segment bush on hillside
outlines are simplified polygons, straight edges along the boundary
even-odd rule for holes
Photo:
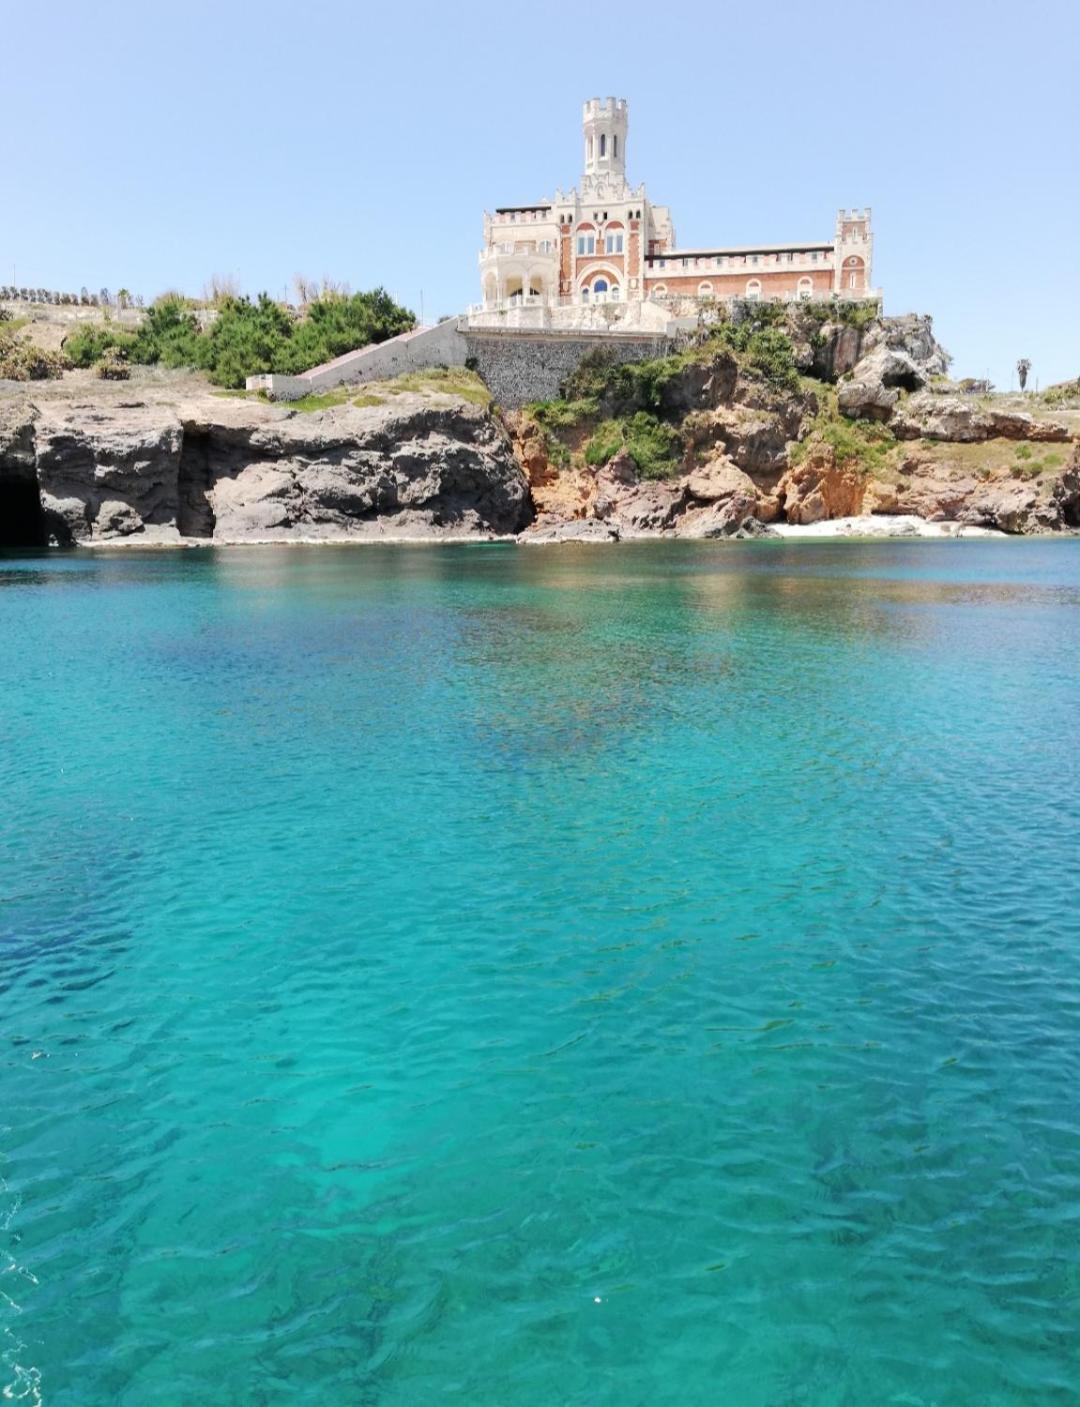
[[[10,336],[1,336],[0,341],[0,379],[23,381],[51,379],[59,377],[68,365],[66,357],[61,353],[47,351],[28,342],[17,340]]]
[[[584,456],[587,465],[600,466],[610,461],[620,450],[625,449],[634,462],[640,475],[647,479],[667,478],[676,470],[683,443],[677,431],[646,411],[638,411],[628,419],[603,421],[597,428],[585,448]]]
[[[383,289],[352,295],[328,294],[311,303],[300,318],[264,293],[256,299],[222,295],[217,317],[203,333],[187,299],[173,292],[154,301],[140,329],[130,334],[106,324],[80,328],[67,339],[65,350],[75,366],[93,366],[109,351],[118,351],[131,363],[197,368],[207,371],[212,383],[231,388],[241,388],[247,376],[266,371],[295,374],[362,346],[379,342],[415,326],[414,314],[396,304]]]

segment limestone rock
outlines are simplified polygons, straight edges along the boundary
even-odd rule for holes
[[[614,526],[590,518],[569,520],[539,519],[517,537],[521,544],[587,543],[611,543],[619,541],[619,534]]]
[[[403,394],[380,406],[344,406],[312,414],[198,392],[170,402],[161,397],[120,400],[108,387],[94,401],[48,394],[35,409],[17,415],[7,406],[0,421],[0,475],[31,463],[53,539],[63,543],[137,538],[149,542],[175,542],[190,535],[216,541],[320,539],[398,535],[413,537],[512,534],[526,526],[533,514],[528,484],[500,427],[485,408],[445,395]]]
[[[757,491],[753,480],[726,455],[720,455],[703,466],[692,471],[685,480],[686,488],[691,498],[709,502],[728,499],[737,494],[742,494],[755,499]]]
[[[853,467],[837,465],[832,448],[824,444],[813,447],[802,462],[788,470],[778,485],[777,493],[782,502],[787,522],[794,524],[811,524],[828,519],[861,515],[868,482],[866,477]]]
[[[1069,428],[1061,422],[1037,421],[1027,413],[989,408],[957,396],[941,396],[923,392],[908,399],[895,415],[892,425],[894,433],[901,439],[926,439],[966,443],[998,438],[1044,442],[1064,442],[1070,439]]]
[[[689,509],[675,523],[675,533],[677,537],[694,539],[729,538],[768,535],[770,531],[754,516],[755,498],[737,493],[728,499]]]
[[[899,399],[899,391],[870,378],[860,379],[842,382],[838,390],[837,396],[839,411],[847,417],[885,421],[889,419]]]
[[[686,505],[688,496],[684,481],[654,480],[640,480],[632,459],[623,450],[596,474],[597,492],[593,510],[597,519],[607,523],[617,531],[620,537],[640,536],[670,529]]]

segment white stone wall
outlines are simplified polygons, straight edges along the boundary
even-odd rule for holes
[[[407,372],[443,365],[465,365],[468,349],[455,318],[443,323],[413,330],[379,344],[355,350],[298,376],[263,374],[247,378],[246,385],[249,390],[263,390],[274,400],[291,400],[323,392],[343,384],[362,384],[375,380],[389,379]]]

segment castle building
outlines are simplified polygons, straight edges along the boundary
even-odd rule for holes
[[[473,322],[495,321],[485,316],[541,308],[549,325],[552,310],[623,304],[620,321],[641,320],[646,311],[678,316],[712,302],[733,299],[881,299],[881,292],[872,288],[872,242],[870,210],[840,210],[831,240],[797,241],[773,244],[679,248],[669,208],[651,203],[644,185],[632,186],[626,178],[628,107],[625,98],[591,99],[583,107],[583,173],[580,186],[529,205],[505,206],[485,214],[480,269],[483,302],[469,310]],[[535,318],[516,318],[514,324],[526,326]]]

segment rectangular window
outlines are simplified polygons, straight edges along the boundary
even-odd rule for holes
[[[759,256],[754,254],[751,258],[751,263],[756,266],[759,262]]]
[[[577,243],[577,251],[578,255],[592,255],[595,251],[595,236],[579,236]]]
[[[605,242],[605,252],[609,254],[621,254],[623,251],[623,234],[607,234]]]

